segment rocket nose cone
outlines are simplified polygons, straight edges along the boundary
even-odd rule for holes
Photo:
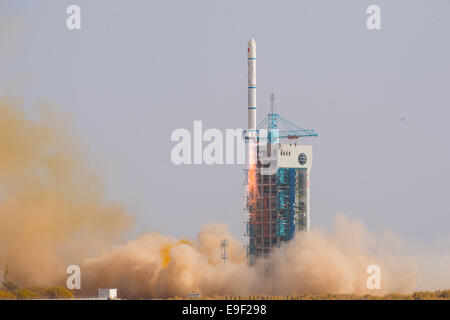
[[[256,41],[252,38],[250,38],[248,42],[251,43],[249,42],[254,42]]]

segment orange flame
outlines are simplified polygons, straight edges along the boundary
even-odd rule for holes
[[[258,195],[257,174],[256,156],[257,156],[256,144],[252,143],[249,146],[249,166],[247,179],[248,185],[247,192],[248,190],[248,204],[250,216],[250,221],[254,220],[254,212],[253,208],[255,208],[257,200]]]
[[[170,252],[172,248],[176,245],[182,244],[186,244],[191,245],[191,244],[189,241],[185,240],[180,240],[174,245],[175,244],[170,244],[166,246],[161,249],[161,256],[164,268],[167,267],[167,266],[170,261]]]

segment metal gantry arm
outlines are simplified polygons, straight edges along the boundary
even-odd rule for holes
[[[271,137],[270,130],[278,130],[278,138],[296,139],[302,137],[317,137],[318,133],[313,129],[305,129],[284,118],[276,113],[269,113],[259,125],[258,128],[259,130],[267,128],[268,132],[268,138],[270,141]]]
[[[244,130],[244,136],[247,141],[250,133],[256,134],[259,141],[263,140],[267,140],[268,143],[276,142],[280,139],[298,139],[302,137],[317,137],[318,135],[317,131],[313,129],[305,129],[301,127],[281,116],[275,112],[275,97],[273,92],[270,97],[271,104],[270,111],[261,122],[257,127],[256,130],[252,129]],[[263,132],[262,130],[267,130],[267,132]]]

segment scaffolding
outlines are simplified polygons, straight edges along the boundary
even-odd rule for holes
[[[256,171],[256,178],[258,193],[251,195],[246,191],[246,204],[244,208],[248,215],[248,219],[245,224],[245,236],[249,237],[249,242],[246,248],[247,257],[251,265],[256,257],[264,257],[268,255],[273,247],[280,246],[294,238],[296,231],[307,230],[307,171],[303,168],[278,168],[276,175],[262,175],[258,169]]]
[[[294,238],[296,231],[308,230],[308,184],[307,169],[299,167],[291,168],[277,167],[275,171],[261,171],[265,165],[261,165],[258,158],[258,165],[253,172],[256,176],[256,192],[251,193],[247,190],[245,197],[245,205],[244,209],[248,216],[245,227],[245,235],[249,237],[247,249],[247,256],[249,264],[253,264],[255,259],[269,255],[273,247],[280,246]],[[274,145],[279,144],[281,139],[297,139],[305,137],[318,137],[317,132],[313,129],[305,129],[280,116],[275,112],[274,95],[271,94],[271,110],[256,129],[256,145],[267,144],[267,154],[269,158]],[[304,165],[308,159],[301,153],[298,160],[300,165]],[[244,171],[245,180],[244,184],[248,184],[249,174],[249,168]],[[267,136],[261,135],[263,129],[267,128]],[[244,135],[248,141],[250,136],[245,130]],[[259,146],[256,155],[259,159]]]

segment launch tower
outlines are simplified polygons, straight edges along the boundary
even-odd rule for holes
[[[249,165],[246,171],[246,180],[247,185],[245,209],[249,218],[246,224],[246,234],[249,238],[247,253],[249,264],[253,264],[258,257],[264,257],[269,255],[273,247],[282,246],[287,242],[295,237],[296,232],[307,231],[310,226],[310,175],[313,157],[311,145],[300,144],[298,140],[304,137],[317,137],[317,132],[312,129],[304,129],[277,114],[275,110],[274,95],[271,95],[271,110],[260,124],[256,127],[256,40],[250,39],[248,46],[248,129],[245,134],[249,152]]]

